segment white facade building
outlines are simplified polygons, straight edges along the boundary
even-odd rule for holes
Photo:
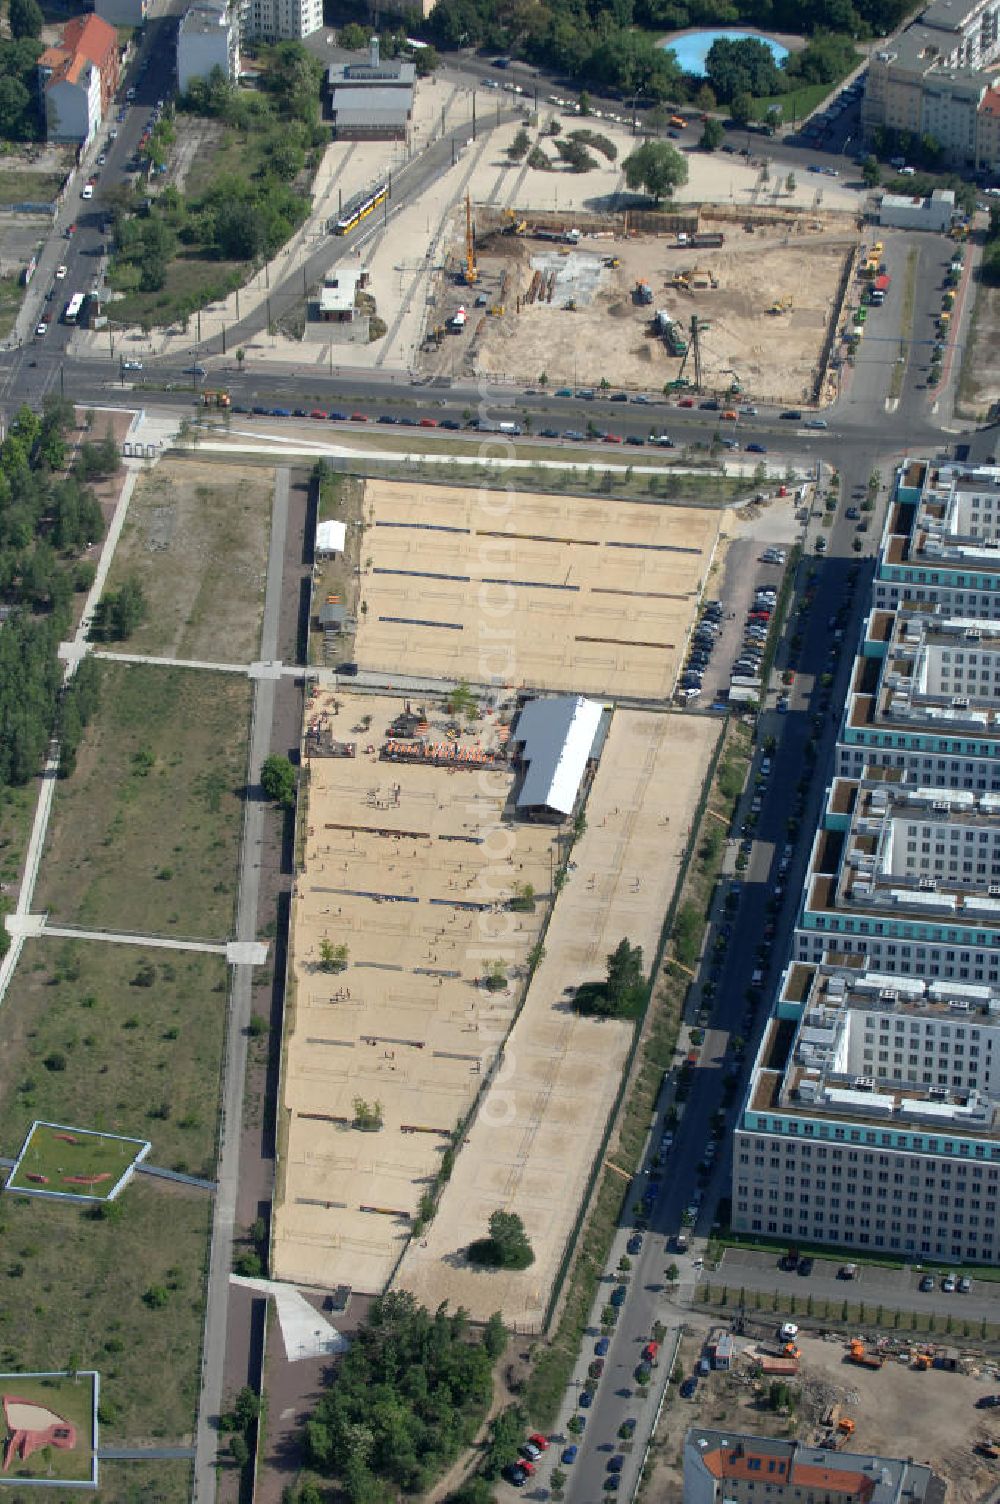
[[[914,230],[923,230],[939,233],[947,231],[951,225],[956,211],[955,196],[953,190],[934,190],[929,198],[884,194],[879,207],[879,222],[881,226]]]
[[[211,0],[200,0],[190,7],[181,20],[177,35],[176,62],[179,93],[184,94],[194,79],[207,79],[215,68],[219,68],[227,79],[234,82],[239,76],[239,23],[234,13],[226,3],[215,3]]]
[[[323,0],[244,0],[241,16],[242,34],[245,40],[280,41],[301,40],[323,27]]]

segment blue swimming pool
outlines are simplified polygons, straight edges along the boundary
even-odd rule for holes
[[[725,28],[716,30],[692,32],[663,42],[662,47],[673,51],[683,72],[695,75],[704,75],[706,57],[716,39],[744,40],[756,34],[746,31]],[[788,56],[788,49],[767,36],[760,36],[756,39],[763,41],[779,64]]]

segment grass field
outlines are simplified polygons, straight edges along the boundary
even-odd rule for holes
[[[13,328],[22,301],[23,291],[19,277],[0,277],[0,338],[6,338]]]
[[[765,120],[769,109],[778,106],[782,111],[782,119],[786,126],[801,122],[829,96],[834,92],[836,85],[832,84],[818,83],[804,86],[780,95],[755,99],[753,103],[754,117],[759,120]]]
[[[117,1136],[106,1136],[74,1126],[35,1122],[7,1187],[47,1191],[52,1194],[86,1195],[97,1201],[105,1200],[133,1165],[137,1156],[145,1146],[143,1141]]]
[[[223,298],[236,286],[241,285],[246,269],[239,263],[203,259],[193,253],[184,253],[168,263],[163,287],[155,292],[143,292],[129,285],[131,280],[128,269],[111,275],[112,285],[123,290],[126,295],[113,303],[115,324],[165,326],[184,316],[185,308],[206,304]]]
[[[214,1174],[218,1094],[227,992],[226,966],[222,957],[192,952],[163,952],[95,942],[35,939],[27,941],[0,1017],[0,1152],[14,1157],[35,1118],[151,1140],[150,1162],[195,1173]]]
[[[101,1463],[99,1496],[103,1504],[189,1504],[192,1494],[192,1469],[190,1463],[172,1460],[148,1463],[110,1461]]]
[[[16,203],[51,203],[59,192],[63,179],[62,173],[33,172],[0,168],[0,209]]]
[[[87,729],[74,775],[57,789],[36,904],[54,919],[131,933],[226,939],[232,930],[251,684],[241,676],[147,666],[102,663],[101,710]]]
[[[249,662],[257,658],[263,605],[274,473],[267,469],[235,465],[199,465],[195,459],[166,459],[139,479],[109,578],[109,589],[116,589],[127,575],[139,577],[149,603],[149,617],[124,645],[128,651],[211,661]]]
[[[47,1408],[74,1427],[77,1440],[72,1448],[47,1447],[35,1452],[24,1461],[12,1460],[4,1479],[11,1482],[19,1478],[88,1482],[93,1476],[93,1445],[94,1379],[84,1372],[75,1378],[65,1374],[52,1374],[45,1377],[23,1377],[18,1373],[0,1375],[0,1392]],[[6,1428],[2,1411],[0,1411],[0,1436],[4,1435]]]
[[[207,1193],[138,1180],[121,1200],[101,1208],[76,1208],[41,1199],[6,1196],[0,1208],[0,1367],[3,1371],[96,1368],[101,1374],[100,1439],[108,1445],[185,1443],[192,1434],[198,1391],[205,1274],[212,1199]],[[101,1486],[101,1501],[114,1497]]]

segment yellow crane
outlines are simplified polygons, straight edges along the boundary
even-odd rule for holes
[[[466,262],[464,278],[466,285],[472,286],[478,282],[479,276],[476,260],[470,195],[466,194]]]

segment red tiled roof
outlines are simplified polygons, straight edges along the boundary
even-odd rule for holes
[[[979,106],[979,114],[1000,118],[1000,90],[990,89],[984,96]]]
[[[99,69],[105,67],[117,48],[117,34],[115,28],[94,13],[72,19],[63,26],[62,43],[45,48],[39,59],[39,66],[51,70],[50,83],[60,81],[76,83],[86,65],[91,64]]]
[[[874,1487],[873,1481],[863,1473],[792,1461],[766,1453],[757,1453],[740,1445],[729,1449],[718,1448],[702,1454],[702,1462],[713,1478],[737,1481],[762,1481],[785,1486],[798,1486],[840,1494],[869,1503]]]

